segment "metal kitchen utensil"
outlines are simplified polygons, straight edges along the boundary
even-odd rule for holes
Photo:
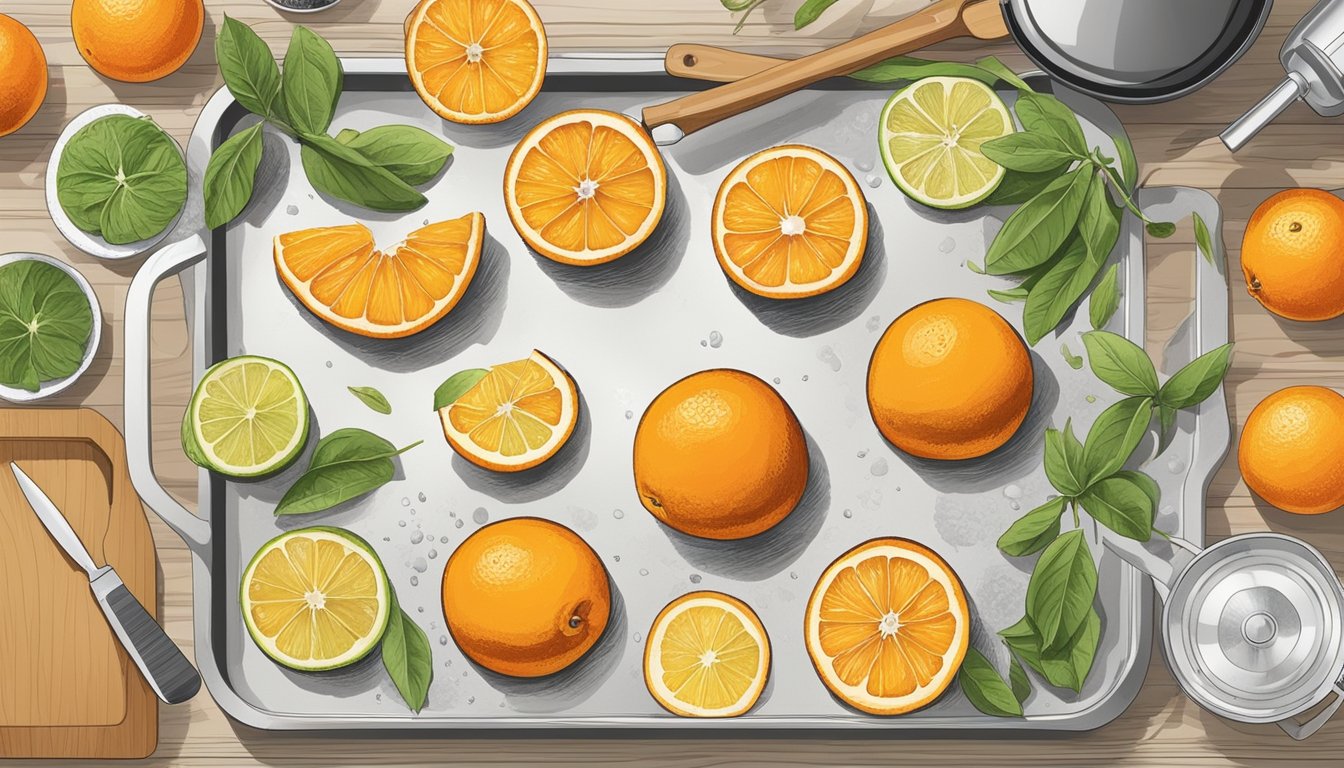
[[[1152,646],[1155,598],[1144,574],[1096,546],[1104,622],[1093,673],[1080,693],[1041,686],[1028,703],[1026,719],[983,716],[955,687],[929,708],[898,718],[872,717],[844,707],[817,680],[798,628],[811,585],[834,556],[873,536],[906,535],[938,549],[959,573],[983,627],[1006,627],[1020,617],[1028,576],[994,549],[996,536],[1048,489],[1035,436],[1052,420],[1092,418],[1106,408],[1092,380],[1049,349],[1033,357],[1041,394],[1022,438],[996,459],[951,469],[910,461],[886,447],[863,406],[866,364],[880,330],[908,306],[941,294],[980,300],[995,281],[966,269],[1002,220],[1004,209],[981,209],[946,218],[914,207],[880,173],[872,130],[887,90],[840,78],[817,85],[663,150],[669,178],[667,212],[647,246],[608,266],[566,269],[530,252],[508,221],[501,197],[452,179],[498,179],[521,132],[545,115],[580,107],[629,112],[686,92],[695,85],[665,75],[658,56],[552,57],[545,84],[519,126],[459,127],[425,110],[398,59],[343,59],[344,89],[332,130],[399,122],[423,128],[459,147],[449,178],[426,188],[427,208],[407,216],[364,218],[379,242],[394,242],[427,219],[480,210],[492,224],[473,285],[448,319],[423,334],[403,340],[365,340],[327,328],[293,301],[268,259],[249,258],[281,232],[348,221],[352,211],[311,188],[292,142],[269,142],[253,202],[234,223],[208,234],[209,254],[165,249],[147,259],[129,289],[126,305],[125,440],[134,484],[145,502],[185,539],[191,555],[196,657],[212,697],[230,717],[257,728],[379,731],[587,730],[936,732],[950,736],[972,730],[1049,732],[1093,729],[1117,717],[1139,692]],[[154,284],[181,275],[196,377],[222,358],[245,353],[270,355],[293,366],[324,429],[363,427],[399,444],[426,441],[400,458],[402,474],[370,497],[322,518],[362,536],[379,552],[404,608],[430,635],[435,671],[425,709],[411,713],[382,674],[295,675],[271,662],[247,635],[238,603],[239,574],[258,548],[287,524],[272,512],[292,474],[240,483],[200,469],[197,507],[190,512],[160,485],[152,461],[162,429],[149,337]],[[640,411],[668,384],[697,369],[726,366],[752,371],[778,387],[808,432],[814,471],[807,502],[774,536],[752,545],[707,546],[669,533],[642,509],[629,474],[630,444]],[[554,679],[505,681],[473,666],[450,639],[442,623],[440,572],[456,546],[483,523],[519,515],[543,516],[578,530],[607,564],[620,606],[595,653]],[[769,145],[795,142],[817,146],[859,172],[872,213],[865,264],[845,288],[786,308],[734,291],[710,250],[709,211],[720,183],[739,160]],[[434,387],[456,371],[504,360],[537,347],[556,357],[578,380],[585,400],[573,444],[542,472],[497,478],[455,459],[430,408]],[[695,588],[726,591],[750,604],[772,635],[772,685],[758,706],[742,718],[689,720],[669,714],[654,702],[641,682],[645,634],[661,606]],[[1204,492],[1231,439],[1221,390],[1193,412],[1181,412],[1165,470],[1153,473],[1164,498],[1158,524],[1179,536],[1202,538]],[[1162,355],[1166,373],[1228,341],[1228,292],[1219,240],[1213,261],[1191,260],[1197,301]],[[1107,329],[1136,340],[1145,338],[1142,224],[1127,216],[1114,255],[1122,301]],[[252,123],[223,89],[206,103],[186,149],[193,173],[203,168],[214,148]],[[1222,212],[1202,190],[1140,189],[1139,207],[1164,221],[1198,214],[1217,232]],[[1054,93],[1079,115],[1088,144],[1109,148],[1124,129],[1104,104],[1060,87]],[[391,418],[351,405],[348,384],[375,385],[396,405]],[[1006,669],[1006,650],[990,634],[976,644]],[[1061,335],[1091,329],[1084,307]]]
[[[1271,0],[972,0],[941,0],[905,19],[826,50],[786,62],[771,60],[735,82],[643,109],[643,122],[659,144],[674,143],[683,135],[771,101],[798,88],[875,64],[889,57],[964,35],[987,40],[1011,35],[1031,59],[1051,77],[1080,92],[1112,102],[1149,103],[1173,99],[1197,89],[1226,69],[1249,48],[1268,16]],[[677,75],[697,70],[701,61],[712,62],[723,58],[711,53],[697,54],[698,47],[674,46],[665,58],[669,73]]]
[[[12,461],[10,467],[22,492],[46,529],[74,563],[87,573],[93,594],[120,642],[158,697],[167,704],[176,704],[190,700],[198,691],[201,684],[200,675],[153,618],[126,587],[113,567],[96,565],[77,534],[61,512],[46,494]]]
[[[1255,533],[1228,538],[1202,550],[1184,539],[1172,539],[1169,559],[1159,556],[1135,541],[1107,536],[1106,546],[1151,576],[1164,604],[1161,621],[1164,651],[1168,664],[1185,693],[1206,709],[1229,719],[1251,723],[1276,723],[1295,740],[1305,739],[1317,731],[1344,704],[1344,592],[1330,564],[1316,549],[1295,538],[1273,533]],[[1333,691],[1335,700],[1306,722],[1297,722],[1294,717],[1321,704]]]
[[[1237,151],[1295,101],[1302,99],[1321,116],[1332,117],[1344,114],[1344,3],[1339,0],[1321,0],[1289,33],[1280,51],[1280,60],[1287,73],[1286,79],[1248,112],[1229,126],[1219,137],[1230,151]]]

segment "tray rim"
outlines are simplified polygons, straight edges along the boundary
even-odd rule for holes
[[[1152,652],[1154,594],[1145,575],[1126,565],[1122,577],[1139,582],[1130,589],[1133,623],[1126,668],[1089,708],[1078,712],[1034,716],[1024,720],[983,717],[937,717],[909,719],[762,716],[733,720],[696,720],[643,716],[425,718],[402,715],[366,717],[298,715],[257,708],[236,693],[224,673],[213,640],[211,614],[223,607],[212,604],[211,544],[188,539],[192,555],[196,647],[211,650],[196,659],[212,697],[230,717],[246,725],[265,730],[352,730],[383,734],[398,730],[456,732],[471,728],[518,733],[552,733],[561,727],[633,737],[667,732],[710,731],[742,735],[761,734],[785,728],[824,731],[940,736],[955,728],[958,733],[1073,732],[1095,729],[1118,717],[1136,697],[1144,679]],[[548,74],[669,77],[663,70],[661,53],[653,52],[555,53],[548,62]],[[1199,483],[1184,483],[1182,534],[1203,541],[1203,498],[1213,473],[1229,447],[1225,394],[1221,389],[1200,407],[1198,417],[1202,428],[1208,415],[1222,412],[1219,448],[1212,457],[1199,457],[1203,473]],[[193,374],[198,375],[210,363],[204,338],[209,330],[207,257],[181,272],[193,327]],[[188,158],[203,167],[220,136],[222,124],[236,103],[225,86],[220,88],[203,107],[189,141]],[[348,75],[404,75],[400,58],[341,57]],[[1133,222],[1127,219],[1124,233],[1138,244],[1129,252],[1142,254],[1139,269],[1127,269],[1126,291],[1145,296],[1144,243]],[[1217,201],[1205,191],[1182,187],[1144,188],[1138,193],[1146,197],[1163,190],[1203,195],[1201,208],[1218,218]],[[198,481],[200,510],[209,512],[212,489],[208,471],[200,471]],[[1125,335],[1143,337],[1145,320],[1142,311],[1136,319],[1129,319]],[[1222,284],[1222,340],[1227,339],[1226,286],[1216,268],[1209,268]],[[222,242],[222,230],[207,240],[206,257]],[[709,86],[695,81],[676,81],[690,91]],[[1200,283],[1209,278],[1201,261],[1197,278]],[[1222,240],[1214,244],[1221,262]],[[1190,477],[1195,477],[1196,462],[1192,459]],[[1080,94],[1109,111],[1109,106]],[[199,521],[209,528],[208,517]]]

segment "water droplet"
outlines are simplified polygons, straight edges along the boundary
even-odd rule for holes
[[[868,174],[865,181],[870,188],[878,188],[882,183],[881,177],[876,174]]]
[[[415,508],[411,508],[409,511],[410,515],[414,516],[417,512]]]
[[[430,560],[435,559],[438,555],[437,549],[431,548],[426,555]]]
[[[772,381],[776,385],[780,385],[781,383],[781,378],[779,377],[774,377]]]
[[[698,574],[692,574],[689,578],[690,582],[697,584],[702,581],[702,577]]]
[[[1015,484],[1008,484],[1003,490],[1003,494],[1006,498],[1013,499],[1020,499],[1023,495],[1023,489],[1019,486]]]
[[[1185,464],[1183,459],[1179,457],[1173,457],[1168,461],[1167,466],[1169,471],[1175,474],[1181,473],[1185,468]]]
[[[895,491],[898,492],[902,491],[901,486],[900,487],[899,485],[895,487]]]
[[[1018,511],[1022,508],[1019,502],[1015,500],[1012,501],[1010,501],[1009,506],[1013,511]]]
[[[1091,403],[1095,403],[1097,399],[1095,395],[1088,394],[1085,397],[1086,402]]]
[[[424,614],[425,610],[423,606],[418,606],[417,609],[417,613]]]
[[[950,253],[956,249],[956,241],[950,236],[942,240],[939,246],[939,251],[945,254]]]
[[[829,366],[833,372],[837,372],[841,370],[842,364],[840,359],[832,347],[828,345],[820,348],[817,353],[817,359]]]
[[[708,341],[703,339],[699,341],[701,347],[708,347]]]
[[[805,374],[801,376],[801,380],[806,383],[809,379],[809,375]]]
[[[410,540],[412,544],[420,544],[424,539],[424,535],[421,530],[417,529],[411,535]]]
[[[464,678],[468,677],[468,671],[466,670],[464,670],[462,674],[463,679]]]
[[[880,329],[881,325],[881,318],[877,315],[872,315],[867,321],[865,325],[869,331],[876,331]]]
[[[382,694],[378,692],[375,696],[376,701],[381,702],[382,700]]]
[[[413,574],[409,579],[411,586],[419,586],[419,580],[418,576]]]
[[[637,644],[642,642],[642,633],[636,632],[633,636],[633,641]]]
[[[621,519],[625,516],[623,510],[619,509],[614,509],[612,514],[615,519]]]
[[[868,453],[867,449],[857,451],[857,458],[865,458]]]
[[[444,535],[446,536],[441,536],[439,540],[441,544],[447,544],[449,540],[448,536]]]
[[[797,580],[799,575],[795,572],[791,571],[789,575],[792,580]]]
[[[869,158],[863,158],[861,159],[856,159],[854,165],[860,171],[867,172],[873,170],[874,166],[873,160]]]
[[[710,333],[708,342],[710,347],[715,348],[721,347],[723,342],[723,336],[719,331],[715,330]]]
[[[332,361],[326,361],[325,366],[329,369],[333,367],[333,365]]]
[[[286,213],[291,216],[299,214],[299,208],[295,205],[287,205]]]
[[[310,193],[307,195],[309,199],[315,199],[314,194]]]
[[[429,628],[432,630],[437,628],[437,624],[434,620],[429,623]]]
[[[844,517],[848,519],[853,517],[853,513],[851,509],[845,509],[842,513]]]
[[[390,542],[390,537],[386,536],[381,539],[385,542]]]
[[[456,518],[457,516],[455,511],[450,509],[449,513],[449,517],[452,518]]]
[[[889,470],[889,466],[885,458],[878,458],[872,465],[870,469],[871,474],[876,477],[880,477],[886,475]]]
[[[398,526],[403,528],[407,526],[407,521],[405,520],[399,520],[398,522]]]
[[[468,698],[467,702],[469,705],[473,705],[475,703],[476,697],[472,696]]]
[[[627,420],[631,420],[633,417],[633,411],[629,410],[626,410],[624,415],[626,419]]]
[[[478,507],[473,512],[472,518],[474,523],[481,525],[486,524],[489,520],[489,513],[484,507]]]
[[[449,639],[446,635],[441,635],[439,639],[439,644],[442,646],[447,646]]]
[[[403,497],[401,503],[403,507],[409,507],[411,503],[409,497]]]
[[[642,568],[638,571],[641,576],[647,576],[650,574],[649,573],[648,569]]]
[[[464,521],[460,519],[454,521],[454,523],[455,527],[461,529],[464,525]]]
[[[416,557],[412,563],[412,568],[419,573],[423,573],[427,570],[428,566],[426,559],[423,557]]]
[[[422,492],[421,491],[418,495],[418,500],[423,503],[423,502],[427,501],[426,493]]]

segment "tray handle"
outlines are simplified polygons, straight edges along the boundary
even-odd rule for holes
[[[154,290],[160,281],[177,273],[204,257],[207,251],[203,238],[199,234],[162,248],[142,265],[130,285],[125,309],[125,388],[124,399],[127,457],[132,483],[142,500],[197,553],[202,552],[210,539],[209,523],[187,510],[163,488],[154,473],[151,436],[152,432],[150,360],[150,338],[151,306]]]

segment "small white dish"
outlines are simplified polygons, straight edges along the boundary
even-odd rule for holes
[[[91,365],[100,344],[103,320],[100,306],[94,291],[85,277],[74,268],[57,259],[41,254],[17,252],[0,255],[0,267],[21,261],[38,261],[57,267],[74,279],[88,301],[92,315],[92,326],[83,359],[75,372],[65,378],[41,382],[36,392],[15,388],[0,384],[0,398],[15,403],[31,402],[57,394],[72,385]]]
[[[115,260],[129,259],[145,253],[163,240],[174,228],[182,215],[181,211],[163,231],[152,238],[123,245],[116,245],[109,243],[101,237],[83,231],[72,222],[60,204],[57,194],[56,178],[60,160],[66,145],[74,133],[96,120],[111,115],[126,115],[139,118],[146,117],[144,113],[130,106],[119,104],[106,104],[90,108],[73,119],[67,124],[58,138],[48,163],[45,184],[46,202],[50,216],[63,236],[74,246],[85,253],[102,259]],[[174,141],[180,154],[182,148]]]
[[[339,4],[341,0],[336,0],[320,7],[310,8],[294,8],[286,6],[276,0],[266,0],[267,4],[284,13],[299,14],[309,14],[329,10]]]

